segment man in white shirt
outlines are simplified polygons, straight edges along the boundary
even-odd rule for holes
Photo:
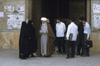
[[[65,45],[66,47],[67,57],[65,58],[70,58],[70,55],[73,59],[75,56],[75,43],[77,38],[78,28],[76,24],[74,23],[75,19],[74,18],[70,18],[70,22],[71,22],[68,26],[66,37],[67,40]],[[72,39],[69,40],[70,34],[72,34]],[[71,53],[69,49],[71,48]]]
[[[57,39],[58,49],[59,54],[63,54],[61,53],[65,54],[65,50],[64,41],[64,34],[66,30],[66,27],[64,23],[60,21],[62,20],[60,19],[61,18],[57,19],[56,30],[56,35]]]
[[[88,41],[90,36],[91,31],[90,26],[88,22],[86,22],[86,18],[84,17],[83,16],[82,21],[84,28],[84,43],[87,39]],[[89,56],[89,48],[84,48],[83,46],[83,55],[84,57]]]

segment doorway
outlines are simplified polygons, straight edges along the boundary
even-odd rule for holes
[[[69,18],[69,0],[42,0],[41,6],[42,4],[41,11],[41,16],[44,17],[42,16],[49,18],[50,20],[51,28],[52,26],[54,33],[55,31],[54,32],[55,25],[55,21],[56,23],[55,19],[60,18],[64,18],[62,19],[67,18],[65,19]]]
[[[55,29],[54,22],[56,21],[53,21],[57,18],[60,18],[67,19],[71,17],[72,17],[76,19],[76,23],[78,26],[79,22],[78,20],[80,16],[84,16],[85,18],[86,14],[86,2],[88,1],[84,0],[79,1],[81,0],[41,0],[41,17],[44,17],[42,16],[49,18],[50,19],[50,23],[53,29],[54,27]]]

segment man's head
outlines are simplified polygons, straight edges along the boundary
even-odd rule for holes
[[[47,23],[50,23],[50,21],[48,17],[47,19]]]
[[[79,22],[82,22],[82,17],[79,17]]]
[[[46,23],[47,22],[47,18],[46,17],[42,17],[41,19],[42,23]]]
[[[61,18],[57,18],[57,23],[60,23],[61,22]]]
[[[73,18],[68,19],[71,21],[69,22],[75,22],[75,19]]]
[[[84,17],[82,17],[82,23],[85,24],[86,22],[86,18]]]

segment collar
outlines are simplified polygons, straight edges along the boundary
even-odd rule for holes
[[[74,24],[74,22],[71,22],[71,24]]]
[[[59,23],[57,24],[59,24],[63,23],[61,22]]]

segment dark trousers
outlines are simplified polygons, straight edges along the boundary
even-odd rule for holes
[[[82,43],[84,40],[84,34],[79,34],[78,37],[78,41],[77,48],[77,52],[79,55],[82,48]],[[83,55],[83,50],[82,53]]]
[[[58,50],[60,52],[65,52],[64,39],[64,37],[57,37]]]
[[[89,56],[89,48],[84,48],[84,45],[82,48],[83,52],[83,56]],[[87,34],[84,34],[84,43],[87,39]]]
[[[77,43],[75,41],[66,41],[65,47],[66,47],[66,53],[67,53],[67,57],[70,57],[71,54],[71,57],[74,57],[75,56],[75,43]],[[70,49],[72,49],[70,50]],[[70,52],[71,51],[71,52]]]

